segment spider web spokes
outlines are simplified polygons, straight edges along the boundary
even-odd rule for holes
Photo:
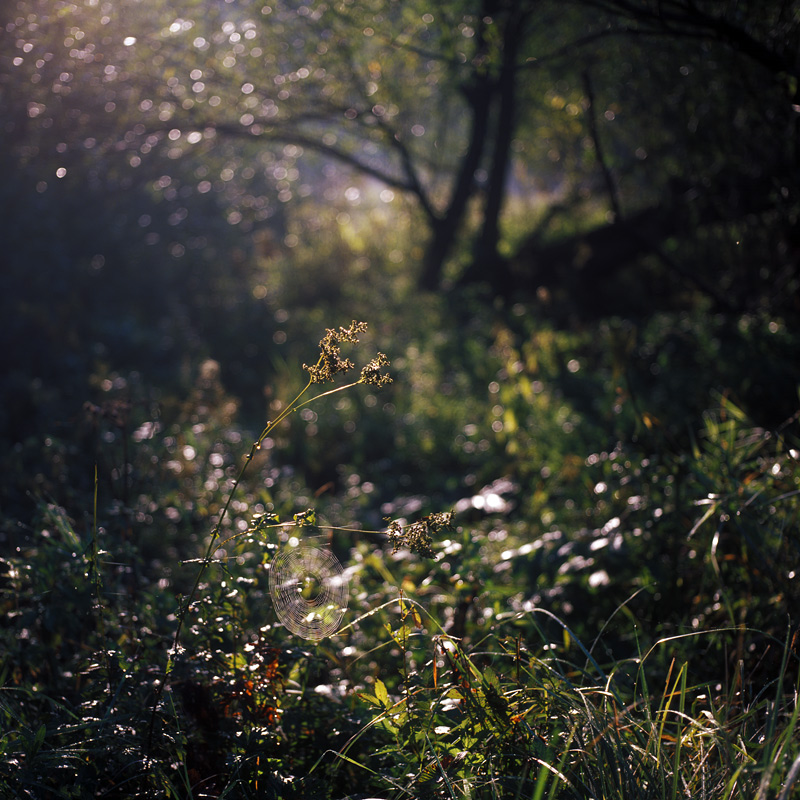
[[[338,629],[347,607],[348,597],[348,583],[341,564],[331,551],[315,547],[284,548],[275,557],[270,568],[269,587],[277,616],[284,625],[295,634],[309,640],[318,641],[331,635]]]

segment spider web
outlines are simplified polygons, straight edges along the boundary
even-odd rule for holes
[[[306,639],[318,641],[331,635],[338,629],[347,607],[348,597],[348,583],[341,564],[329,550],[313,547],[299,547],[279,551],[270,568],[269,589],[278,618],[291,632]],[[314,588],[313,596],[308,594],[308,587]]]

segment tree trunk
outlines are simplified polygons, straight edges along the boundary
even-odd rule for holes
[[[444,262],[451,251],[464,218],[468,202],[475,190],[475,173],[479,166],[485,150],[488,127],[488,119],[493,91],[493,82],[486,76],[476,76],[474,83],[462,89],[471,109],[472,122],[468,149],[462,161],[449,203],[444,213],[432,223],[432,234],[425,254],[419,285],[423,290],[435,290],[440,286]]]
[[[499,221],[505,196],[510,160],[510,151],[516,124],[517,82],[516,60],[522,40],[526,13],[524,11],[518,14],[512,14],[506,22],[503,34],[503,57],[498,83],[499,107],[495,116],[492,158],[487,184],[483,226],[476,244],[473,263],[475,276],[486,275],[487,270],[496,270],[500,261],[497,248],[500,234]]]

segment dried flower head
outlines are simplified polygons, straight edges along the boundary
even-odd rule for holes
[[[390,362],[385,354],[378,352],[376,356],[368,364],[364,366],[361,372],[360,382],[373,385],[380,387],[384,386],[392,382],[392,378],[387,374],[380,372],[381,368],[390,366]]]
[[[426,557],[434,557],[434,552],[431,546],[433,541],[431,534],[435,534],[442,530],[452,530],[453,512],[442,512],[430,514],[411,524],[404,527],[396,520],[389,523],[387,530],[388,535],[393,547],[393,553],[405,546],[414,552]]]
[[[357,334],[363,332],[367,329],[367,323],[353,320],[348,328],[340,327],[338,331],[331,329],[326,329],[326,334],[320,341],[320,355],[316,364],[312,366],[303,363],[303,368],[309,373],[312,383],[323,383],[332,381],[336,374],[348,371],[354,367],[353,363],[348,359],[341,358],[340,344],[345,342],[350,343],[359,343]]]

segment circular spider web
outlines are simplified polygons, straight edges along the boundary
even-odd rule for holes
[[[280,551],[273,560],[270,570],[269,588],[278,618],[293,633],[309,640],[318,641],[331,635],[338,629],[347,607],[348,595],[348,583],[340,562],[330,551],[314,547],[299,547]]]

